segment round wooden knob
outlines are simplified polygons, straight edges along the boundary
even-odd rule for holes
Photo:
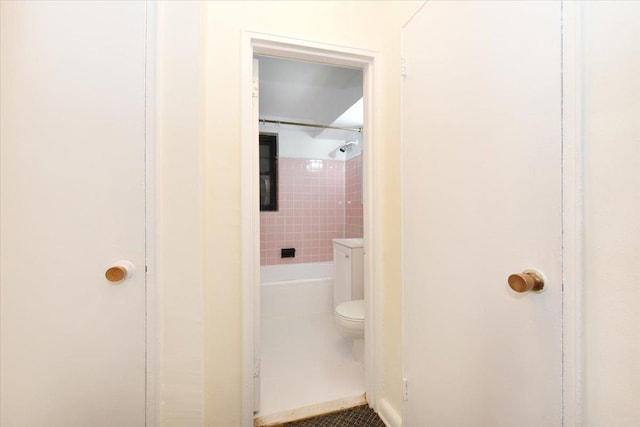
[[[541,291],[544,287],[544,281],[542,277],[537,274],[533,272],[526,272],[518,274],[513,274],[508,277],[508,283],[511,288],[515,291],[520,293],[530,291]]]
[[[116,265],[118,266],[113,266],[106,270],[105,276],[107,280],[113,283],[117,283],[123,281],[127,276],[127,268],[122,266]]]

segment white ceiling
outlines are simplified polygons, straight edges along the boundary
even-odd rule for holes
[[[362,97],[363,79],[362,70],[336,67],[322,64],[267,57],[259,57],[260,106],[260,118],[267,119],[330,125],[340,118],[336,125],[350,127],[361,127],[363,119],[362,102],[357,103]],[[347,116],[341,117],[349,110]]]

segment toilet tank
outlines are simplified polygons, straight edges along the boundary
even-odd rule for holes
[[[364,299],[364,243],[362,238],[353,238],[349,239],[333,239],[334,255],[334,308],[341,303],[352,300]]]

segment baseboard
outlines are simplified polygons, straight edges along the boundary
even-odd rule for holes
[[[378,414],[387,427],[402,427],[402,418],[400,414],[393,408],[387,400],[383,398],[378,403]]]

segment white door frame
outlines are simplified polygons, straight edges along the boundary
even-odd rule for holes
[[[378,123],[380,91],[379,86],[379,58],[377,52],[249,32],[244,32],[241,50],[241,175],[242,257],[243,349],[242,426],[247,427],[253,426],[253,414],[254,400],[253,391],[254,331],[260,321],[256,318],[254,308],[260,304],[260,265],[259,252],[260,242],[259,229],[260,213],[257,193],[259,176],[258,161],[258,118],[252,108],[252,71],[254,54],[284,58],[310,61],[338,66],[362,69],[364,76],[363,179],[364,222],[365,244],[365,293],[367,301],[365,316],[368,320],[365,325],[365,390],[369,405],[376,409],[382,385],[382,290],[380,252],[380,232],[381,214],[380,203],[375,190],[381,188],[378,170],[380,127]]]

